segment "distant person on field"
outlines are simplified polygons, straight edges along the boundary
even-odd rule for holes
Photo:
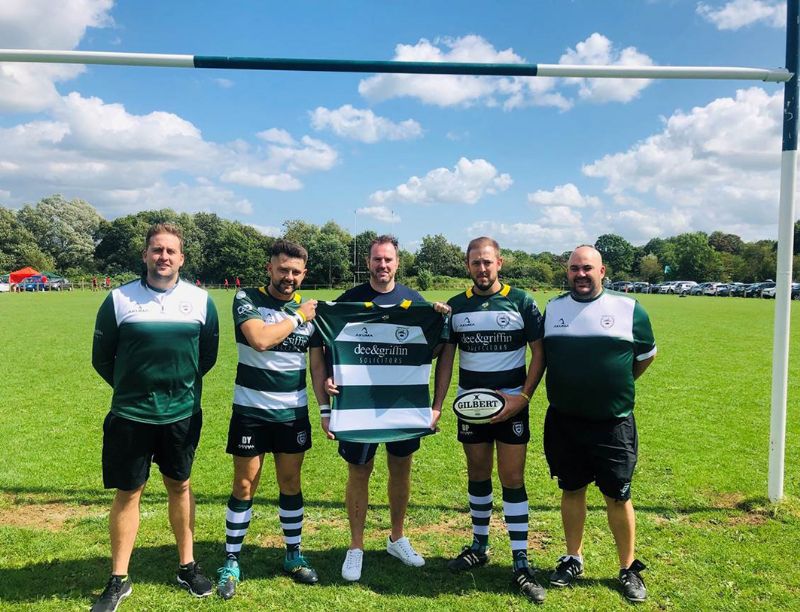
[[[235,277],[235,285],[237,292],[241,287],[241,282],[239,276]]]
[[[224,281],[224,287],[226,291],[229,290],[229,282],[227,278],[225,278]]]
[[[108,276],[106,276],[105,279],[105,288],[106,290],[110,290],[111,288],[111,278]]]
[[[300,245],[280,239],[273,244],[268,265],[269,283],[265,286],[236,291],[232,305],[238,356],[238,364],[226,452],[233,456],[234,473],[232,491],[226,507],[226,560],[219,570],[218,593],[224,599],[232,599],[241,576],[240,552],[251,521],[254,498],[262,475],[265,453],[273,456],[278,490],[278,514],[285,546],[283,569],[294,581],[303,584],[318,583],[318,575],[301,553],[301,536],[304,519],[304,505],[301,484],[301,469],[306,451],[311,448],[312,440],[306,386],[306,357],[314,329],[317,300],[304,300],[297,291],[306,273],[307,251]],[[320,355],[318,361],[312,360],[312,376],[321,381],[325,380],[326,368]],[[327,398],[321,390],[318,403],[327,403]]]
[[[158,464],[168,495],[169,520],[177,543],[179,560],[176,582],[195,596],[202,597],[211,594],[214,585],[202,573],[193,555],[194,499],[190,484],[190,473],[202,426],[201,396],[202,378],[215,364],[218,347],[218,319],[214,304],[207,292],[179,279],[179,271],[184,262],[182,230],[171,223],[153,225],[147,233],[143,255],[146,272],[144,277],[116,288],[105,299],[98,312],[93,342],[92,363],[95,369],[113,389],[110,411],[104,422],[102,462],[104,487],[117,489],[109,517],[111,544],[111,577],[92,611],[113,611],[132,590],[128,567],[138,529],[140,497],[150,474],[152,460]]]
[[[92,291],[94,292],[98,291],[98,280],[96,276],[93,276],[92,279]]]
[[[533,298],[523,290],[514,288],[500,281],[499,276],[503,261],[498,243],[493,238],[479,237],[469,243],[466,254],[466,267],[474,286],[447,301],[452,309],[448,340],[437,362],[435,381],[434,415],[440,415],[450,384],[456,348],[459,352],[458,394],[470,389],[487,388],[499,391],[505,400],[505,408],[487,424],[472,424],[458,419],[458,440],[462,443],[467,462],[467,489],[474,539],[447,565],[452,572],[468,571],[484,565],[488,559],[489,527],[493,504],[492,472],[495,455],[502,489],[503,510],[512,555],[513,585],[525,596],[536,603],[544,602],[546,592],[529,566],[527,547],[529,512],[525,478],[527,444],[530,438],[529,404],[545,370],[542,340],[542,317]],[[530,366],[526,368],[526,354],[529,347],[531,352]]]
[[[656,346],[649,318],[640,304],[633,297],[603,289],[604,267],[600,253],[592,246],[580,246],[573,251],[568,262],[567,276],[570,291],[550,301],[545,311],[544,342],[546,361],[546,385],[549,404],[544,427],[544,449],[551,472],[562,491],[561,512],[567,551],[560,558],[550,580],[551,586],[562,587],[571,585],[584,569],[582,551],[584,526],[587,512],[586,493],[588,485],[594,482],[603,494],[609,523],[616,545],[620,566],[619,578],[625,598],[633,602],[645,601],[647,593],[640,573],[646,566],[634,557],[635,517],[631,499],[631,483],[638,452],[638,436],[633,414],[636,379],[642,375],[655,358]]]

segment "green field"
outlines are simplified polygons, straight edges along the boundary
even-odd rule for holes
[[[638,520],[638,555],[650,568],[644,574],[651,598],[641,609],[800,609],[800,567],[795,560],[800,540],[800,305],[793,302],[785,502],[775,507],[766,500],[773,300],[645,295],[640,298],[651,316],[659,350],[658,358],[638,384],[637,418],[640,432],[640,460],[633,487]],[[271,470],[266,470],[242,558],[245,576],[235,600],[193,600],[173,583],[177,559],[167,517],[164,488],[156,477],[143,498],[141,528],[130,568],[135,591],[120,610],[251,610],[258,609],[337,610],[479,610],[528,608],[528,604],[509,590],[510,566],[497,479],[489,565],[470,574],[453,576],[444,565],[470,538],[464,458],[456,439],[453,414],[443,415],[440,434],[427,438],[415,459],[407,533],[428,562],[423,569],[406,568],[383,551],[389,524],[384,451],[380,449],[372,484],[363,577],[359,584],[345,584],[339,572],[349,538],[343,500],[347,467],[317,429],[304,468],[305,521],[303,548],[322,578],[319,587],[299,587],[279,573],[283,550],[276,508],[277,492]],[[107,515],[112,494],[102,489],[100,473],[101,426],[111,391],[89,365],[93,320],[104,293],[55,293],[0,294],[0,373],[0,609],[85,610],[103,587],[109,573]],[[231,462],[224,450],[236,360],[230,312],[231,292],[212,292],[221,316],[220,360],[205,380],[204,430],[192,479],[197,500],[196,558],[212,575],[223,554],[225,504],[230,492]],[[585,546],[586,573],[576,588],[549,592],[544,609],[627,609],[615,585],[616,557],[598,491],[592,490]],[[529,542],[533,564],[549,570],[563,550],[556,482],[549,480],[540,444],[545,397],[538,391],[533,400],[527,479],[531,510]],[[445,299],[450,292],[429,292],[428,299]],[[331,292],[308,292],[315,297],[332,297]],[[536,293],[540,307],[551,296]]]

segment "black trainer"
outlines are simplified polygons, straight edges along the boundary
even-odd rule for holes
[[[189,593],[196,597],[205,597],[211,594],[213,590],[213,584],[208,578],[204,576],[198,563],[192,562],[186,566],[179,567],[177,578],[178,584],[189,591]]]
[[[557,587],[567,587],[572,585],[575,581],[583,572],[583,564],[578,560],[568,555],[564,555],[558,559],[557,565],[550,577],[550,585]]]
[[[647,568],[639,559],[633,561],[629,568],[620,570],[619,575],[619,580],[622,585],[623,594],[628,601],[633,602],[642,602],[646,600],[647,596],[647,591],[643,580],[640,573]]]
[[[540,604],[544,602],[546,596],[546,592],[544,588],[537,580],[532,570],[528,567],[523,567],[513,571],[513,583],[523,595],[536,604]]]
[[[98,599],[91,608],[91,612],[115,612],[122,600],[130,595],[132,591],[132,583],[129,577],[124,580],[118,576],[111,576],[104,590]]]
[[[488,555],[484,552],[465,546],[457,557],[449,561],[447,565],[451,572],[456,572],[467,571],[484,565],[488,560]]]

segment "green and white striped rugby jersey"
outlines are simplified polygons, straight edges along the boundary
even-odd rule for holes
[[[524,291],[504,284],[499,291],[489,296],[475,294],[472,288],[451,298],[448,303],[451,307],[449,342],[459,346],[459,372],[458,393],[475,388],[489,388],[512,394],[520,393],[526,377],[526,344],[542,338],[542,317],[532,297]]]
[[[327,302],[318,304],[315,323],[332,361],[334,382],[338,385],[339,395],[333,397],[330,428],[339,440],[358,442],[383,442],[410,439],[433,433],[430,427],[432,415],[429,388],[429,383],[433,351],[440,340],[445,318],[435,311],[430,303],[405,301],[396,306],[379,306],[372,303]]]
[[[558,412],[590,420],[604,420],[629,416],[634,408],[635,390],[633,375],[633,360],[644,360],[656,354],[656,346],[649,318],[640,304],[633,298],[621,293],[605,290],[598,297],[587,301],[576,300],[568,293],[552,299],[548,304],[545,313],[545,331],[546,385],[549,404]]]
[[[307,353],[310,339],[316,328],[311,321],[300,325],[278,345],[266,351],[258,351],[250,347],[240,328],[241,324],[252,319],[261,320],[268,324],[278,323],[294,313],[304,299],[296,292],[290,301],[282,301],[270,296],[266,287],[242,289],[236,293],[232,305],[238,356],[237,374],[234,388],[233,411],[246,416],[272,422],[287,422],[308,416],[306,382]]]
[[[169,424],[188,417],[201,408],[202,377],[215,364],[218,347],[218,316],[208,292],[182,280],[166,292],[153,289],[140,279],[125,284],[111,291],[102,304],[97,314],[92,353],[92,362],[95,370],[114,388],[110,411],[118,416],[138,422],[153,424]]]

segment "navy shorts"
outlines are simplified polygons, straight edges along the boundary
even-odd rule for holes
[[[338,449],[339,455],[345,459],[348,463],[356,465],[363,465],[368,463],[373,459],[379,443],[367,443],[340,441]],[[420,437],[407,440],[395,442],[389,442],[385,443],[387,453],[396,457],[406,457],[411,455],[421,447]]]
[[[137,489],[149,479],[151,463],[155,460],[163,476],[181,482],[189,479],[194,458],[202,427],[202,412],[198,411],[190,417],[168,424],[151,424],[134,421],[109,413],[103,423],[103,438],[102,461],[104,487],[130,491]]]
[[[527,444],[530,438],[529,417],[529,412],[527,408],[511,418],[495,424],[470,424],[458,418],[458,441],[464,444],[493,443],[497,441],[509,444]]]
[[[601,421],[590,421],[560,414],[550,407],[545,418],[544,429],[544,449],[552,478],[557,476],[559,488],[573,492],[594,482],[605,496],[621,501],[631,498],[631,483],[638,456],[638,435],[633,414],[627,417]]]
[[[231,417],[229,428],[226,452],[232,455],[242,457],[250,457],[259,456],[265,453],[282,453],[293,454],[305,452],[312,446],[310,421],[307,416],[288,422],[272,422],[241,415],[234,412]]]

